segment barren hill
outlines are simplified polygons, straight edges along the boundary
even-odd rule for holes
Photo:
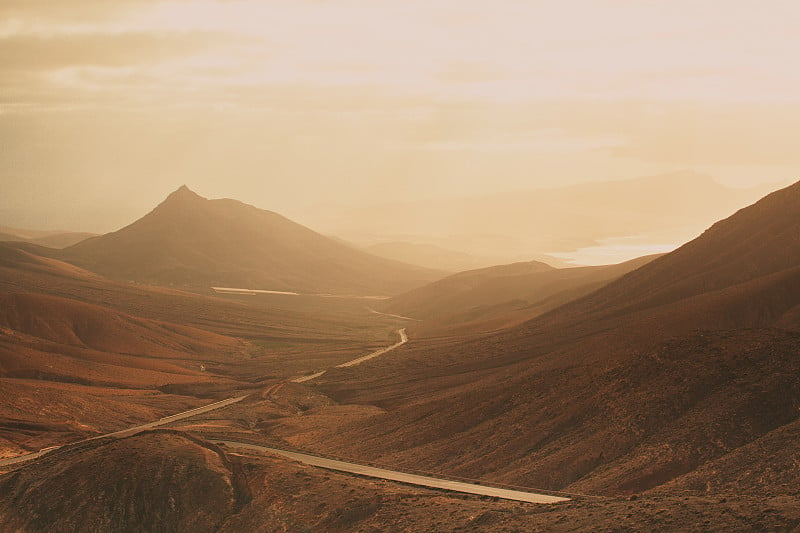
[[[497,266],[462,272],[394,297],[382,304],[382,308],[391,313],[425,320],[424,329],[441,331],[445,329],[462,328],[466,327],[475,330],[488,330],[524,321],[593,291],[605,284],[653,260],[657,256],[648,256],[616,265],[591,267],[555,268],[536,261]]]
[[[244,453],[231,449],[232,454],[204,440],[162,429],[119,440],[96,441],[63,448],[0,479],[0,529],[14,531],[190,531],[194,532],[289,531],[362,532],[403,531],[438,533],[448,531],[506,532],[511,531],[635,531],[639,530],[768,531],[791,531],[800,517],[796,497],[777,497],[767,501],[756,496],[716,494],[712,497],[670,493],[636,499],[610,498],[571,501],[553,505],[527,505],[449,493],[318,469],[275,456]]]
[[[361,301],[340,298],[211,296],[169,288],[117,282],[44,255],[57,252],[28,243],[0,243],[0,458],[132,426],[234,394],[232,390],[254,387],[252,383],[292,376],[319,366],[332,366],[383,346],[394,325],[366,310]]]
[[[3,530],[37,531],[217,531],[225,519],[239,510],[249,500],[249,491],[243,476],[215,446],[190,437],[168,432],[157,432],[144,434],[116,441],[86,443],[74,449],[53,454],[31,468],[0,478],[0,525]]]
[[[186,326],[155,321],[132,316],[103,307],[63,298],[25,293],[5,294],[0,293],[0,328],[51,342],[101,351],[123,354],[145,354],[149,356],[178,357],[189,352],[212,352],[226,346],[232,349],[238,344],[235,339]]]
[[[605,287],[585,299],[570,306],[570,311],[596,310],[602,314],[636,311],[677,301],[701,294],[712,292],[800,266],[800,182],[771,194],[754,204],[715,224],[700,236],[671,253]]]
[[[393,294],[438,278],[437,272],[372,256],[330,239],[272,212],[259,209],[234,200],[206,200],[183,186],[146,216],[121,230],[85,241],[64,250],[60,257],[79,266],[114,279],[129,280],[153,284],[198,287],[220,286],[306,292],[371,295]]]
[[[607,493],[629,493],[650,489],[700,470],[713,471],[724,465],[726,479],[714,478],[717,485],[749,482],[748,489],[763,490],[760,474],[744,474],[751,465],[745,453],[730,455],[739,448],[757,442],[764,446],[787,446],[787,428],[798,420],[800,343],[800,183],[772,194],[715,225],[698,239],[583,298],[501,333],[464,338],[413,341],[375,365],[326,373],[319,388],[340,402],[376,404],[387,411],[338,428],[321,447],[345,449],[369,460],[491,478],[545,488]],[[787,477],[800,482],[800,470],[794,469]],[[778,447],[764,453],[783,453]]]

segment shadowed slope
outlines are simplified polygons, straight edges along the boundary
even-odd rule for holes
[[[90,270],[113,278],[159,284],[199,287],[220,286],[312,292],[326,292],[364,294],[389,294],[408,289],[436,278],[436,272],[372,256],[330,239],[272,212],[261,210],[234,200],[208,200],[197,195],[184,186],[173,193],[148,215],[119,231],[85,241],[64,250],[59,257]]]
[[[167,357],[179,356],[188,352],[211,352],[225,348],[232,349],[239,344],[237,340],[194,328],[139,318],[98,306],[57,297],[29,294],[0,295],[0,326],[18,332],[56,343],[84,347],[102,351]]]
[[[474,330],[488,330],[508,322],[518,323],[564,304],[569,301],[589,293],[601,286],[655,259],[658,256],[648,256],[616,265],[557,269],[536,261],[497,266],[459,273],[390,299],[383,306],[389,312],[425,320],[423,328],[440,330],[458,325],[467,326]]]
[[[696,240],[581,299],[502,333],[453,341],[437,340],[414,342],[371,367],[327,373],[320,387],[339,401],[374,403],[389,410],[339,429],[333,437],[352,453],[390,463],[490,477],[544,488],[624,493],[648,489],[690,472],[795,421],[800,417],[800,390],[796,377],[800,369],[800,189],[800,183],[775,193],[719,223]],[[732,458],[725,468],[742,472],[749,464]],[[336,440],[327,440],[325,446],[336,447]]]
[[[0,526],[5,530],[40,531],[180,531],[209,532],[217,530],[227,517],[239,510],[249,498],[249,492],[242,475],[215,446],[183,435],[169,432],[151,432],[116,441],[86,443],[51,455],[14,473],[0,478]]]
[[[628,313],[668,303],[699,294],[711,292],[800,265],[800,182],[771,194],[754,204],[715,224],[700,236],[671,253],[603,288],[585,299],[563,309],[572,312]]]

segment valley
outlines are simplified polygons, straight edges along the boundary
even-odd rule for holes
[[[0,452],[0,484],[14,500],[0,497],[0,524],[17,528],[71,527],[79,515],[40,503],[36,493],[56,482],[83,485],[81,493],[58,498],[104,524],[121,524],[118,509],[98,492],[127,493],[141,481],[117,470],[133,456],[156,484],[178,482],[175,505],[149,514],[153,496],[130,492],[144,525],[149,519],[209,532],[279,523],[290,531],[303,526],[345,531],[413,524],[413,529],[550,530],[647,524],[659,528],[693,526],[706,530],[791,528],[800,525],[796,436],[800,404],[797,354],[800,349],[800,218],[800,185],[793,185],[737,213],[672,253],[611,266],[558,269],[535,261],[455,274],[386,299],[289,290],[165,286],[116,280],[86,269],[85,264],[28,243],[0,243]],[[275,478],[323,511],[315,514],[259,480]],[[114,486],[88,485],[82,477],[92,463]],[[209,488],[199,492],[177,476],[188,469]],[[213,500],[217,514],[196,514]]]
[[[800,114],[800,79],[792,59],[800,49],[800,2],[571,0],[567,2],[296,0],[0,0],[0,533],[800,533]]]

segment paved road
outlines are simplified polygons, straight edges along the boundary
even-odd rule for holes
[[[122,438],[149,429],[161,426],[169,423],[212,411],[241,401],[248,396],[232,397],[231,398],[170,416],[164,417],[157,421],[94,437],[71,443],[75,444],[110,437]],[[404,328],[398,331],[400,341],[390,346],[337,366],[342,367],[354,366],[384,354],[408,342],[408,338]],[[31,453],[0,461],[0,467],[28,461],[42,456],[60,447],[54,446]],[[315,379],[323,375],[327,371],[323,371],[317,373],[292,379],[291,382],[300,383]],[[284,383],[280,383],[273,386],[272,393]]]
[[[397,348],[408,342],[408,337],[405,328],[396,331],[400,337],[400,341],[392,345],[375,351],[371,353],[353,360],[338,365],[334,368],[342,368],[354,366],[384,354]],[[325,374],[328,370],[324,370],[313,374],[299,377],[289,380],[294,383],[301,383],[313,380]]]
[[[232,397],[231,398],[170,416],[164,417],[157,421],[94,437],[71,443],[75,444],[110,437],[122,438],[149,429],[161,426],[169,423],[212,411],[241,401],[248,396]],[[398,331],[400,341],[390,346],[337,366],[342,367],[354,366],[384,354],[408,342],[408,338],[404,328]],[[61,447],[54,446],[28,454],[0,461],[0,467],[28,461],[42,456]],[[315,379],[325,374],[325,370],[317,373],[292,379],[291,382],[300,383]],[[284,384],[280,383],[273,386],[270,392],[274,392]]]
[[[419,319],[408,317],[401,315],[394,314],[381,312],[374,309],[368,306],[365,306],[366,309],[372,313],[375,314],[403,320],[421,322],[421,320]]]
[[[133,427],[118,431],[97,436],[70,443],[75,444],[86,442],[108,437],[115,437],[120,438],[132,435],[142,431],[201,414],[216,410],[241,401],[248,395],[236,397],[230,398],[201,407],[161,418],[157,421]],[[50,452],[60,448],[60,446],[53,446],[28,454],[4,460],[0,460],[0,466],[6,466],[31,460],[43,456]]]
[[[215,443],[231,448],[279,455],[294,460],[313,466],[344,472],[420,486],[476,495],[495,497],[510,500],[533,503],[550,504],[569,500],[569,498],[493,487],[412,474],[319,457],[312,455],[256,445],[231,441],[215,441]]]
[[[313,374],[292,379],[290,381],[294,383],[301,383],[309,381],[317,378],[325,374],[328,370],[324,370]]]
[[[263,295],[278,295],[301,296],[306,296],[322,298],[354,299],[359,300],[367,300],[376,301],[389,299],[389,296],[367,295],[347,295],[316,293],[301,293],[290,291],[283,291],[256,289],[221,287],[211,287],[216,293],[221,294],[250,295],[262,294]]]
[[[400,337],[400,341],[388,347],[376,351],[369,354],[336,366],[336,368],[342,368],[354,366],[384,354],[397,348],[408,342],[408,338],[404,327],[397,332]]]
[[[413,474],[325,458],[297,452],[231,441],[214,441],[231,448],[275,454],[313,466],[327,469],[420,486],[482,496],[486,496],[531,503],[550,504],[570,500],[565,497],[500,488]],[[227,399],[187,411],[161,418],[157,421],[75,442],[74,444],[110,437],[124,437],[173,422],[219,409],[244,400],[248,395]],[[354,366],[384,354],[408,342],[407,334],[405,328],[398,330],[400,342],[337,366],[337,368]],[[38,458],[61,447],[53,446],[33,453],[0,461],[0,467],[23,462]],[[308,381],[323,375],[326,371],[290,380],[297,383]],[[277,392],[284,382],[272,386],[268,392]]]

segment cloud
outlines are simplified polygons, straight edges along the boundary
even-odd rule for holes
[[[79,66],[95,66],[110,67],[136,65],[201,52],[226,39],[223,35],[211,33],[141,33],[112,33],[70,34],[47,37],[31,35],[17,35],[0,38],[0,64],[4,70],[20,70],[25,71],[46,70]]]
[[[162,99],[179,98],[187,91],[193,91],[202,86],[202,77],[224,79],[225,69],[214,71],[206,62],[215,54],[224,56],[230,54],[232,49],[244,49],[249,45],[246,38],[218,32],[139,32],[108,33],[63,33],[50,36],[31,34],[19,34],[0,38],[0,104],[15,107],[68,104],[98,105],[116,98],[121,101],[129,101],[144,95],[149,98],[157,94]]]

